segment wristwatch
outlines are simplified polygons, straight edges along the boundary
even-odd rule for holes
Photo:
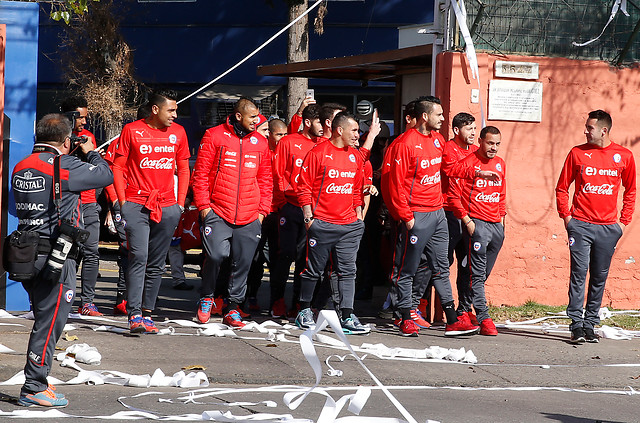
[[[303,221],[305,224],[309,223],[313,220],[315,219],[312,217],[305,217],[303,220]]]

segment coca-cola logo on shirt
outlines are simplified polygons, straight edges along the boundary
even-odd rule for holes
[[[353,183],[347,183],[343,185],[338,185],[332,182],[327,186],[326,191],[327,194],[352,194],[353,192]]]
[[[167,170],[173,170],[174,160],[173,158],[149,159],[148,157],[144,157],[141,161],[139,165],[140,169],[146,169]]]
[[[476,201],[486,203],[498,203],[500,199],[500,193],[496,192],[495,192],[491,194],[478,193],[475,198]]]
[[[440,172],[434,173],[436,174],[430,176],[428,175],[423,176],[420,182],[423,185],[432,185],[440,183],[441,177],[441,176]]]
[[[614,185],[611,184],[593,185],[587,182],[582,188],[583,193],[589,194],[604,195],[613,195],[613,189]]]

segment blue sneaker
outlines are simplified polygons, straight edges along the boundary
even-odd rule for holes
[[[303,329],[309,329],[316,324],[313,317],[313,311],[309,308],[305,308],[298,313],[294,323],[300,328]]]
[[[143,317],[140,315],[134,315],[129,318],[129,323],[130,333],[142,333],[146,332],[146,329],[144,325]]]
[[[64,398],[59,398],[51,389],[47,388],[46,390],[38,393],[32,394],[25,394],[21,393],[20,397],[17,402],[18,405],[26,407],[38,406],[60,408],[68,406],[68,400]]]
[[[65,398],[65,395],[60,393],[58,393],[56,392],[56,388],[54,385],[50,384],[48,384],[48,388],[47,389],[54,393],[55,397],[58,398]]]

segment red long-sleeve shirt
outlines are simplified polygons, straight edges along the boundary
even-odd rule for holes
[[[453,211],[453,205],[450,201],[448,195],[450,182],[450,178],[449,176],[453,167],[464,158],[478,150],[478,145],[474,144],[470,145],[468,149],[463,149],[453,140],[446,142],[443,153],[441,168],[441,188],[442,192],[445,196],[445,200],[443,208],[448,211]]]
[[[142,119],[125,125],[116,146],[114,165],[114,185],[120,201],[128,201],[156,208],[170,206],[176,203],[176,198],[174,192],[174,172],[178,168],[179,183],[178,192],[179,204],[183,205],[189,181],[189,169],[188,160],[190,156],[187,137],[183,127],[175,123],[168,127],[161,129],[152,128]]]
[[[316,144],[315,139],[310,139],[299,133],[293,133],[282,138],[276,148],[276,155],[274,167],[274,176],[279,192],[283,193],[286,201],[296,206],[300,206],[297,196],[297,188],[300,170],[304,159],[307,154]]]
[[[355,208],[363,205],[362,195],[363,179],[363,163],[360,155],[356,149],[350,147],[340,148],[333,145],[330,141],[318,143],[306,156],[301,169],[298,187],[298,199],[300,206],[310,205],[315,218],[334,224],[348,224],[354,222],[357,218]]]
[[[429,212],[442,208],[443,200],[440,183],[441,176],[440,172],[442,156],[445,141],[441,134],[431,131],[428,135],[424,135],[415,129],[411,129],[398,138],[389,148],[386,154],[382,181],[383,187],[383,193],[387,207],[394,218],[407,222],[413,219],[413,212]]]
[[[466,215],[489,222],[500,222],[502,217],[506,215],[506,169],[504,160],[497,156],[491,159],[483,158],[478,151],[469,155],[460,162],[481,171],[494,171],[500,175],[500,181],[488,181],[480,178],[452,180],[449,187],[448,200],[456,217],[461,220]]]
[[[634,158],[631,151],[615,143],[611,142],[609,146],[602,148],[586,143],[572,148],[565,161],[556,188],[557,209],[561,219],[570,216],[583,221],[595,224],[612,224],[618,221],[617,201],[620,185],[624,186],[623,203],[619,221],[627,226],[631,221],[635,206],[636,188],[636,170]],[[575,190],[571,206],[569,204],[569,195],[568,188],[575,181]]]

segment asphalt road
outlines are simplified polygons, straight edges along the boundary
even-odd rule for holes
[[[357,302],[356,310],[362,320],[376,326],[370,335],[348,337],[353,346],[365,343],[417,350],[437,346],[445,348],[473,350],[478,364],[398,359],[381,359],[369,354],[361,361],[400,405],[396,406],[353,357],[340,361],[346,351],[315,343],[323,374],[319,387],[336,401],[346,395],[354,395],[358,388],[371,388],[370,396],[362,408],[360,422],[375,422],[378,417],[403,420],[455,422],[639,422],[640,376],[639,341],[601,340],[600,344],[570,345],[568,335],[500,329],[497,337],[476,336],[445,339],[443,326],[422,330],[418,338],[403,338],[388,322],[377,318],[375,312],[385,291],[381,288],[375,293],[373,302]],[[193,320],[198,291],[174,291],[168,276],[163,279],[156,320],[161,328],[173,326],[176,334],[172,336],[145,335],[141,336],[93,331],[98,326],[104,324],[126,329],[126,318],[105,314],[110,321],[69,320],[77,329],[67,332],[78,337],[76,341],[61,340],[57,346],[63,350],[74,343],[86,343],[98,349],[102,356],[101,365],[78,364],[83,370],[105,370],[137,375],[152,374],[158,368],[169,376],[187,366],[202,366],[210,384],[205,388],[150,387],[146,388],[115,385],[58,385],[58,390],[70,399],[69,407],[57,410],[73,417],[51,416],[50,421],[84,421],[87,417],[112,416],[116,413],[130,412],[147,419],[184,420],[199,419],[207,412],[232,413],[215,421],[317,421],[325,408],[326,395],[312,392],[295,410],[284,405],[285,394],[314,386],[314,372],[302,353],[298,338],[302,331],[294,329],[281,340],[268,340],[263,333],[241,331],[234,337],[196,336],[196,328],[161,323],[165,318]],[[31,320],[2,318],[0,322],[0,344],[15,350],[15,354],[0,354],[0,382],[8,380],[23,367]],[[96,302],[103,312],[110,312],[115,295],[115,263],[106,259],[102,264]],[[33,411],[14,404],[20,385],[0,385],[0,419],[14,420],[15,414]],[[50,375],[66,382],[77,376],[79,372],[55,361]],[[342,371],[342,376],[327,376],[327,357],[331,366]],[[189,283],[199,285],[193,267],[188,267]],[[266,312],[251,317],[258,323],[268,320]],[[344,405],[337,417],[355,416]],[[254,420],[267,413],[281,418]],[[43,415],[23,414],[30,422]],[[267,294],[269,286],[266,281],[261,289]],[[117,414],[124,419],[131,418],[126,414]],[[324,335],[336,338],[329,330]]]

